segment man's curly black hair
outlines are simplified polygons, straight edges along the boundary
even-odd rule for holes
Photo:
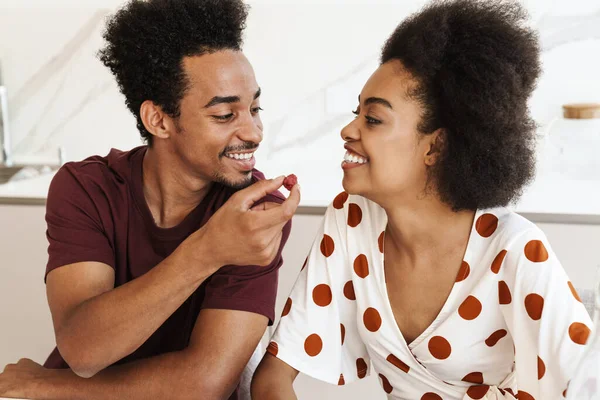
[[[145,129],[140,116],[140,107],[144,101],[151,100],[170,116],[177,118],[180,114],[180,102],[185,93],[188,83],[182,65],[183,58],[187,56],[195,56],[226,49],[241,50],[243,42],[242,35],[246,22],[249,7],[240,0],[131,0],[113,16],[109,19],[103,36],[107,43],[99,53],[99,59],[113,72],[121,91],[125,97],[127,106],[137,119],[137,126],[143,138],[151,145],[153,136]]]
[[[443,148],[437,163],[430,171],[430,176],[442,200],[456,211],[481,209],[507,205],[520,196],[525,185],[532,179],[535,169],[535,124],[530,116],[527,104],[540,72],[538,36],[526,25],[527,14],[517,2],[494,0],[443,0],[434,2],[400,24],[382,48],[381,63],[399,59],[403,66],[416,80],[417,84],[409,90],[408,96],[419,101],[424,110],[418,129],[421,134],[429,134],[440,128],[444,129]]]

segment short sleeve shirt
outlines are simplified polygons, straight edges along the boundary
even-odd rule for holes
[[[105,157],[95,156],[80,162],[68,163],[59,170],[53,180],[49,191],[46,215],[49,259],[46,274],[61,266],[88,261],[102,262],[115,269],[115,288],[143,275],[171,254],[187,237],[205,224],[210,218],[233,194],[234,190],[215,183],[200,204],[178,225],[172,228],[164,229],[157,226],[145,201],[143,190],[142,162],[147,148],[143,146],[126,152],[113,150]],[[199,312],[204,308],[240,310],[261,314],[273,321],[279,268],[282,264],[281,251],[290,233],[291,222],[284,227],[282,242],[278,253],[270,266],[224,266],[206,280],[164,324],[135,352],[118,363],[122,363],[182,349],[187,346]],[[56,348],[44,365],[51,368],[68,368]],[[285,198],[276,191],[256,203],[267,201],[281,203]],[[253,181],[265,179],[261,172],[253,170]]]

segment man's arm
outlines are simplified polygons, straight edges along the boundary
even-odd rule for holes
[[[89,379],[79,377],[69,370],[46,370],[38,367],[39,371],[30,366],[8,366],[4,374],[0,374],[0,394],[4,396],[25,397],[37,400],[103,400],[112,399],[145,400],[153,398],[164,399],[193,399],[220,400],[227,399],[235,389],[241,374],[262,336],[269,320],[264,316],[249,312],[229,310],[205,309],[199,313],[189,346],[183,350],[108,368]],[[9,385],[20,390],[10,392]]]
[[[135,351],[173,314],[204,280],[218,269],[217,265],[210,264],[209,257],[206,257],[207,264],[202,268],[190,268],[186,260],[185,252],[176,250],[173,254],[143,276],[114,289],[114,270],[108,265],[96,262],[84,262],[61,267],[50,272],[47,277],[47,296],[53,319],[57,346],[63,358],[76,374],[83,377],[89,377]]]
[[[252,400],[293,400],[297,399],[296,395],[293,388],[293,383],[299,372],[295,369],[278,358],[273,356],[267,352],[256,371],[252,381]]]

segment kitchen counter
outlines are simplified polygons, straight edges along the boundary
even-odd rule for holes
[[[0,205],[45,205],[49,186],[54,174],[46,174],[32,178],[14,182],[10,182],[0,185]]]
[[[539,178],[529,187],[525,191],[522,197],[513,208],[518,212],[534,222],[554,223],[591,224],[600,225],[600,181],[588,181],[584,180],[574,181],[562,181]],[[45,205],[48,188],[54,174],[48,174],[25,180],[0,185],[0,205]],[[322,215],[327,205],[333,199],[304,199],[298,211],[299,214]]]

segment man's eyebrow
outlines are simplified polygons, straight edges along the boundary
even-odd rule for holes
[[[226,104],[235,103],[240,101],[240,96],[215,96],[203,107],[205,108],[209,108],[219,104]],[[259,88],[255,94],[253,99],[257,99],[261,94],[261,89]]]
[[[227,103],[227,104],[231,103],[235,103],[240,101],[240,97],[238,96],[215,96],[203,107],[205,108],[209,108],[219,104]]]

